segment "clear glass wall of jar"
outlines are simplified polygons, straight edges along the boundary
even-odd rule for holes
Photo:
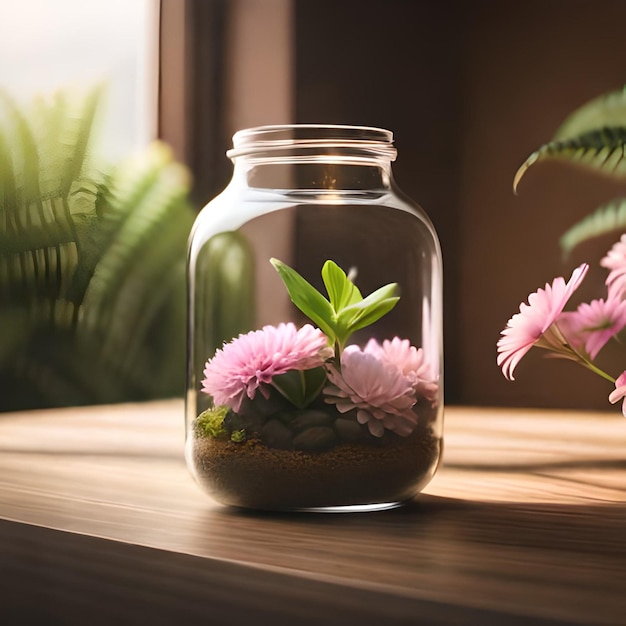
[[[216,500],[227,505],[272,510],[375,510],[400,505],[417,495],[433,476],[440,460],[443,432],[442,271],[440,247],[434,228],[424,211],[396,188],[390,167],[396,156],[392,133],[378,128],[316,125],[254,127],[235,134],[229,155],[235,166],[230,185],[200,212],[190,238],[188,266],[188,382],[186,400],[186,460],[195,480]]]

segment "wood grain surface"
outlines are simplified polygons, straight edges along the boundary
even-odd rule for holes
[[[446,412],[444,463],[424,493],[406,507],[385,512],[353,514],[277,514],[248,512],[217,505],[194,484],[183,461],[183,410],[181,401],[0,414],[0,605],[16,624],[30,611],[37,623],[135,623],[139,613],[154,623],[174,623],[176,614],[186,616],[184,623],[197,623],[350,624],[515,624],[519,623],[626,624],[626,422],[618,412],[600,413],[449,407]],[[212,609],[213,621],[203,620]]]

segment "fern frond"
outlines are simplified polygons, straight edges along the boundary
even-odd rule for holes
[[[0,393],[0,409],[121,401],[182,394],[184,379],[185,263],[187,238],[194,218],[187,200],[189,185],[187,170],[173,161],[170,151],[160,143],[109,172],[98,172],[89,164],[90,143],[100,94],[97,88],[82,99],[61,91],[51,100],[39,100],[30,115],[19,109],[9,97],[0,97],[0,331],[12,337],[0,345],[0,380],[10,393]]]
[[[597,208],[594,212],[577,223],[565,232],[559,240],[560,247],[565,256],[569,254],[574,248],[584,241],[610,233],[614,231],[626,229],[626,198],[620,198],[611,201]]]
[[[179,194],[161,193],[164,200],[163,212],[156,226],[147,231],[150,238],[149,246],[142,243],[135,248],[132,262],[119,277],[114,296],[108,301],[111,307],[105,351],[110,353],[119,352],[121,363],[126,370],[132,369],[135,356],[146,343],[146,334],[158,318],[162,308],[167,305],[177,284],[184,285],[184,272],[187,237],[191,227],[191,214],[184,203],[184,196],[179,189]],[[150,370],[156,365],[143,364]],[[177,305],[184,307],[184,298]]]
[[[575,138],[586,133],[605,127],[626,127],[626,86],[620,89],[594,98],[581,106],[567,116],[554,135],[553,140],[558,141]]]
[[[86,153],[98,99],[100,95],[98,90],[93,90],[83,98],[75,97],[71,101],[60,91],[51,104],[42,100],[38,102],[30,119],[5,92],[0,94],[5,131],[0,146],[4,193],[0,205],[0,272],[3,277],[0,290],[10,295],[14,304],[20,301],[28,303],[30,315],[52,314],[53,319],[65,319],[65,314],[59,315],[53,311],[57,301],[81,301],[71,291],[73,274],[80,263],[76,229],[69,205],[68,186],[73,184],[76,173],[84,169]]]
[[[127,276],[132,275],[140,263],[143,251],[153,245],[152,240],[162,221],[170,211],[172,196],[180,200],[186,195],[188,176],[182,167],[171,162],[171,152],[161,144],[155,143],[148,150],[144,159],[134,159],[128,166],[119,168],[122,184],[118,187],[114,178],[112,185],[112,213],[125,216],[109,247],[104,250],[85,294],[83,311],[80,324],[82,332],[96,332],[98,327],[107,329],[113,321],[116,302]],[[185,228],[190,227],[191,213],[187,206],[181,222]],[[134,182],[129,182],[128,176],[134,177]]]
[[[40,208],[41,191],[39,181],[41,170],[37,141],[32,129],[26,118],[14,100],[5,92],[0,89],[0,98],[4,115],[4,127],[7,133],[11,133],[5,145],[10,152],[14,161],[16,178],[16,204],[22,205],[24,213],[24,220],[27,225],[41,223],[41,215],[31,214],[31,204],[35,205],[35,210]]]
[[[585,133],[572,139],[552,141],[542,146],[530,155],[518,170],[514,178],[513,188],[515,193],[521,179],[530,167],[537,162],[552,159],[564,160],[580,164],[610,176],[619,177],[626,177],[626,160],[625,156],[626,138],[626,125],[618,127],[605,127]]]
[[[79,179],[84,170],[87,161],[88,151],[95,119],[102,93],[102,89],[98,87],[89,91],[84,98],[76,115],[67,117],[66,136],[61,139],[66,145],[70,145],[71,149],[65,156],[65,162],[61,172],[61,192],[63,197],[67,197],[74,182]]]
[[[99,86],[83,94],[67,91],[58,91],[49,98],[40,97],[35,101],[32,116],[35,134],[38,139],[38,151],[42,169],[41,192],[44,197],[50,195],[67,197],[74,181],[87,172],[89,149],[99,103],[102,97],[103,88]]]

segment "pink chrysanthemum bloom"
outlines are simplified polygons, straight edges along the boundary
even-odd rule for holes
[[[564,312],[557,319],[560,328],[571,345],[578,349],[584,349],[589,356],[593,360],[606,343],[626,326],[626,301],[610,297],[606,300],[600,299],[594,300],[589,303],[581,303],[576,312]]]
[[[617,403],[620,399],[624,400],[622,404],[622,413],[626,418],[626,371],[625,371],[616,379],[615,384],[616,389],[609,395],[609,401],[613,404]]]
[[[341,356],[341,370],[331,364],[327,364],[328,378],[331,384],[324,388],[325,402],[335,405],[340,414],[356,409],[358,422],[367,425],[371,434],[377,437],[382,437],[385,428],[405,437],[412,432],[417,422],[417,415],[411,410],[416,401],[415,393],[410,379],[395,366],[388,363],[378,356],[362,351],[357,345],[351,345],[345,348]]]
[[[244,397],[253,399],[258,389],[264,397],[269,397],[269,391],[266,386],[271,384],[273,377],[291,370],[306,370],[320,366],[333,355],[333,349],[328,346],[328,338],[320,331],[308,323],[299,329],[292,323],[281,323],[277,327],[269,326],[239,336],[216,351],[215,355],[206,363],[202,385],[203,391],[212,396],[216,405],[226,405],[235,411],[239,410]]]
[[[540,289],[529,295],[528,304],[521,303],[520,312],[512,316],[497,343],[498,356],[497,361],[507,379],[514,380],[513,373],[518,363],[531,348],[536,345],[564,355],[571,350],[555,322],[575,290],[578,288],[589,268],[588,264],[581,264],[572,274],[567,284],[562,276],[555,278],[550,286],[547,282],[544,289]]]
[[[608,252],[606,256],[601,259],[600,265],[610,270],[610,272],[605,282],[609,289],[610,296],[624,297],[626,294],[626,234],[623,234],[618,242],[616,242]]]
[[[404,376],[409,378],[418,398],[423,396],[432,403],[436,401],[438,389],[437,377],[432,372],[431,364],[426,361],[424,350],[411,345],[408,339],[402,339],[395,337],[391,340],[384,339],[382,345],[375,339],[370,339],[364,348],[364,352],[375,355],[385,362],[398,368]]]

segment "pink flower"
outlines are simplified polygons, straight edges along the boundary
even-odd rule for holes
[[[217,350],[215,354],[206,364],[202,383],[203,391],[213,397],[215,405],[226,405],[238,412],[245,396],[253,400],[257,389],[267,398],[269,393],[265,385],[271,384],[273,377],[291,370],[305,370],[320,366],[333,355],[333,349],[328,346],[328,339],[321,331],[308,324],[299,329],[292,323],[281,323],[277,327],[269,326],[241,335]]]
[[[519,313],[512,316],[497,343],[498,356],[497,364],[502,367],[503,375],[510,380],[514,380],[513,372],[519,362],[532,347],[542,340],[540,346],[559,352],[564,350],[563,337],[558,328],[551,329],[552,325],[561,313],[573,293],[581,283],[589,268],[588,264],[581,264],[572,274],[570,279],[566,284],[563,277],[558,277],[553,280],[552,285],[546,283],[545,289],[540,289],[529,295],[528,304],[521,303]]]
[[[609,400],[613,405],[621,399],[623,399],[622,408],[622,413],[626,418],[626,371],[625,371],[616,379],[615,384],[616,389],[609,395]]]
[[[579,350],[582,346],[589,356],[593,360],[608,341],[626,326],[626,301],[610,297],[606,300],[600,299],[580,304],[576,312],[563,312],[557,319],[559,326],[570,343]]]
[[[408,377],[418,397],[422,396],[428,399],[431,403],[436,401],[438,389],[437,378],[430,365],[426,360],[423,348],[418,349],[411,345],[408,339],[395,337],[391,340],[384,340],[381,346],[376,339],[370,339],[364,348],[364,352],[375,355],[385,363],[397,367],[404,376]]]
[[[393,431],[402,436],[406,436],[412,432],[417,422],[417,415],[411,410],[416,401],[415,393],[411,380],[401,372],[399,368],[384,361],[380,356],[363,351],[357,345],[349,345],[342,353],[340,370],[331,364],[327,364],[328,378],[331,384],[324,389],[326,403],[335,404],[339,413],[345,413],[353,409],[357,409],[357,420],[362,424],[367,424],[371,434],[377,437],[382,437],[385,428]]]
[[[614,244],[605,257],[601,259],[600,264],[601,266],[611,270],[605,282],[609,288],[609,294],[621,297],[626,293],[626,234],[623,234],[618,242]]]

